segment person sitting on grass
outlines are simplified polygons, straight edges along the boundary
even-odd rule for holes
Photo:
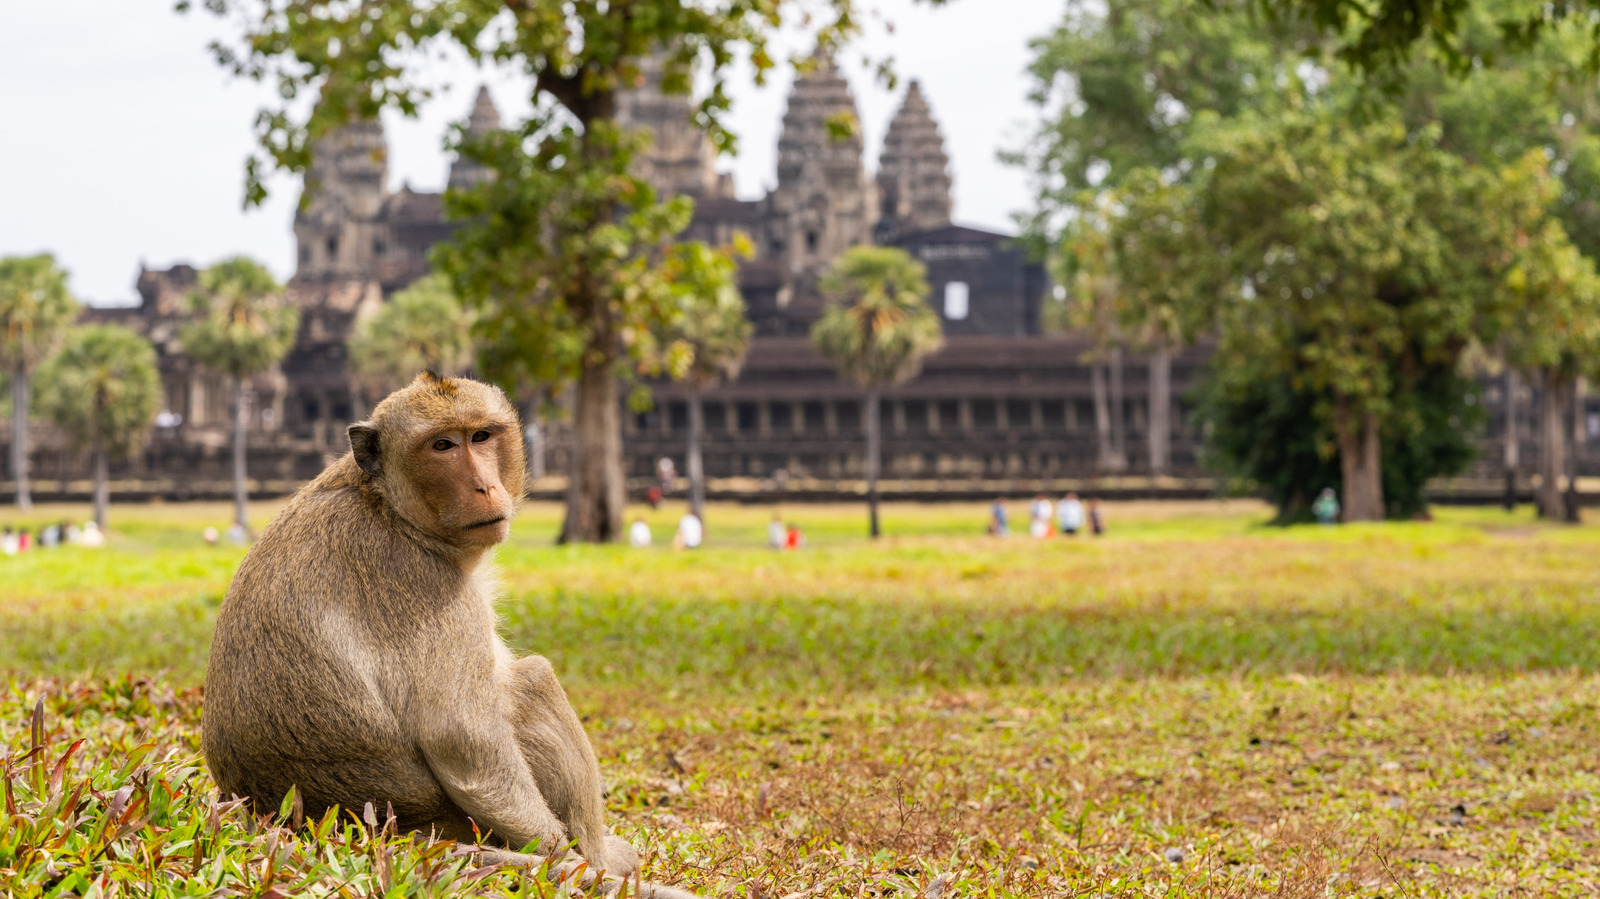
[[[648,548],[652,542],[652,536],[648,524],[641,518],[636,518],[629,529],[629,541],[631,546],[635,548]]]
[[[784,548],[786,544],[787,531],[782,520],[780,513],[774,512],[768,527],[768,543],[771,548],[780,550]]]
[[[1050,536],[1052,525],[1052,503],[1042,494],[1037,494],[1030,506],[1030,535],[1036,539],[1042,539]]]
[[[1340,506],[1337,496],[1331,487],[1324,487],[1310,508],[1316,521],[1322,525],[1332,525],[1338,522],[1340,511]]]
[[[703,525],[701,521],[692,510],[681,516],[675,540],[675,547],[681,549],[696,549],[701,545],[703,538]]]

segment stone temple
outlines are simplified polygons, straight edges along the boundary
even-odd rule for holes
[[[912,80],[888,128],[875,173],[868,171],[859,127],[855,99],[833,60],[820,56],[792,84],[778,142],[776,188],[758,200],[738,200],[682,97],[664,95],[653,67],[620,99],[619,118],[653,132],[653,147],[639,171],[662,191],[693,196],[698,206],[686,237],[723,244],[742,231],[757,248],[738,276],[756,334],[740,378],[706,393],[706,467],[719,491],[852,490],[865,444],[859,388],[840,379],[810,345],[807,331],[823,308],[818,276],[845,248],[866,243],[903,247],[924,263],[947,340],[919,377],[884,394],[885,488],[909,494],[1030,489],[1109,471],[1140,472],[1147,423],[1145,360],[1134,354],[1110,374],[1109,402],[1097,411],[1083,338],[1042,334],[1039,312],[1050,288],[1045,272],[1005,235],[952,222],[952,174],[934,101]],[[428,251],[451,234],[439,194],[388,188],[385,135],[380,124],[361,122],[320,141],[293,226],[299,257],[288,291],[303,313],[298,343],[280,366],[249,384],[250,473],[264,493],[287,489],[345,450],[345,426],[368,410],[346,370],[345,342],[357,320],[428,271]],[[223,380],[194,367],[180,352],[175,337],[196,271],[183,265],[138,276],[139,307],[93,312],[95,318],[126,323],[152,337],[161,353],[167,405],[151,446],[125,473],[181,495],[185,485],[225,479],[229,412]],[[644,483],[663,456],[682,462],[688,415],[681,386],[654,384],[655,410],[624,415],[629,475]],[[570,448],[560,418],[547,422],[534,452],[544,470],[559,476]],[[1174,473],[1192,472],[1196,461],[1181,407],[1171,414]],[[480,89],[466,120],[472,133],[501,127],[489,92]],[[1174,396],[1191,380],[1199,353],[1174,360]],[[451,186],[468,185],[485,173],[459,159],[448,174]],[[35,475],[43,480],[77,463],[42,454]]]

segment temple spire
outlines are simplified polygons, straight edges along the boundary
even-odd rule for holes
[[[951,180],[948,160],[938,126],[916,80],[912,80],[902,106],[891,121],[880,157],[877,183],[882,217],[877,230],[880,241],[891,241],[898,235],[930,230],[948,225],[951,220]]]
[[[501,128],[502,124],[498,111],[486,86],[480,86],[466,123],[464,136],[468,139],[478,138]],[[488,177],[488,170],[478,162],[461,157],[459,153],[451,166],[448,181],[448,188],[461,189],[479,183]]]

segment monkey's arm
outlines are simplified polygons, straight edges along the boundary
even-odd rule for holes
[[[568,840],[565,828],[550,809],[526,767],[511,730],[503,720],[488,716],[476,717],[465,714],[434,714],[418,729],[418,744],[433,774],[458,808],[475,822],[481,831],[491,831],[508,845],[517,849],[537,839],[541,854],[559,850]]]

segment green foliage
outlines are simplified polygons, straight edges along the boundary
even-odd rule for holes
[[[1061,24],[1052,32],[1031,42],[1032,99],[1044,115],[1026,147],[1002,154],[1002,159],[1029,170],[1036,192],[1035,209],[1022,219],[1024,238],[1042,255],[1081,209],[1094,205],[1083,194],[1115,187],[1139,169],[1175,170],[1192,164],[1183,145],[1196,128],[1212,117],[1228,118],[1250,109],[1267,114],[1286,106],[1301,81],[1296,64],[1317,47],[1301,29],[1271,27],[1244,0],[1138,0],[1110,5],[1070,0]]]
[[[1328,486],[1341,495],[1344,481],[1338,458],[1316,429],[1305,425],[1315,419],[1322,398],[1310,390],[1293,387],[1287,380],[1246,377],[1234,382],[1215,376],[1206,378],[1197,390],[1195,415],[1205,434],[1205,467],[1258,489],[1277,510],[1275,525],[1312,522],[1312,503],[1321,489]],[[1484,419],[1475,383],[1448,366],[1435,364],[1404,373],[1405,382],[1395,395],[1394,408],[1382,431],[1382,486],[1387,519],[1408,520],[1428,509],[1424,491],[1430,479],[1460,474],[1476,454],[1474,435]]]
[[[387,107],[412,117],[433,95],[432,64],[438,47],[455,46],[474,60],[517,64],[533,77],[535,108],[554,104],[583,125],[613,117],[615,91],[638,82],[642,58],[660,51],[663,91],[688,95],[698,74],[707,86],[695,105],[694,118],[718,150],[732,152],[736,139],[723,123],[731,102],[725,85],[735,61],[748,60],[760,84],[775,65],[770,41],[786,25],[814,32],[819,51],[839,46],[859,32],[863,14],[856,0],[824,0],[818,4],[791,0],[724,0],[694,5],[675,0],[645,0],[629,4],[627,14],[618,14],[611,0],[529,0],[511,6],[492,0],[396,0],[367,4],[329,4],[320,0],[203,0],[206,10],[244,26],[240,42],[212,45],[218,63],[238,76],[274,83],[282,104],[262,110],[255,123],[260,151],[247,165],[247,201],[257,204],[267,196],[263,178],[272,167],[303,173],[316,138],[356,118],[371,119]],[[307,93],[317,99],[305,113]],[[181,0],[180,12],[193,5]]]
[[[616,367],[619,376],[630,370],[615,364],[619,353],[648,366],[660,351],[654,335],[678,322],[685,313],[684,294],[731,279],[732,264],[702,246],[667,247],[689,223],[694,205],[686,196],[659,201],[651,184],[629,172],[631,159],[642,148],[645,135],[621,131],[609,122],[594,122],[585,133],[570,125],[552,125],[555,131],[539,136],[543,125],[530,123],[522,131],[493,134],[470,150],[494,175],[476,188],[447,193],[448,213],[464,222],[453,241],[435,249],[435,261],[478,313],[477,333],[488,345],[483,355],[489,375],[507,383],[565,384],[587,367]],[[586,166],[567,162],[590,153]]]
[[[750,254],[749,242],[741,236],[731,253],[714,251],[700,243],[679,244],[673,248],[669,260],[682,268],[671,280],[682,310],[661,340],[658,355],[662,359],[651,370],[662,370],[703,390],[719,380],[736,378],[747,353],[753,328],[746,316],[746,306],[737,288],[737,270],[733,254]]]
[[[811,330],[812,341],[823,355],[833,362],[844,376],[864,386],[884,386],[901,383],[919,372],[923,358],[938,349],[943,339],[940,318],[925,302],[929,292],[924,266],[899,248],[861,246],[848,249],[825,273],[819,286],[830,302]]]
[[[184,352],[204,366],[241,380],[266,370],[283,358],[294,344],[299,321],[299,310],[285,301],[282,288],[260,264],[243,256],[224,260],[200,272],[198,288],[189,295],[190,319],[179,332]]]
[[[78,313],[78,305],[67,287],[67,273],[58,267],[52,255],[40,254],[33,256],[0,258],[0,367],[10,370],[20,367],[31,369],[53,349],[63,329],[72,323]]]
[[[115,455],[125,455],[142,445],[163,399],[154,346],[136,332],[117,325],[92,325],[70,329],[62,349],[39,367],[36,387],[40,414],[63,430],[80,449],[104,449]]]
[[[375,314],[358,323],[348,342],[349,359],[355,375],[367,382],[381,395],[406,384],[420,371],[429,370],[448,376],[459,376],[471,366],[474,348],[471,333],[473,319],[453,293],[446,276],[435,272],[393,295]]]

